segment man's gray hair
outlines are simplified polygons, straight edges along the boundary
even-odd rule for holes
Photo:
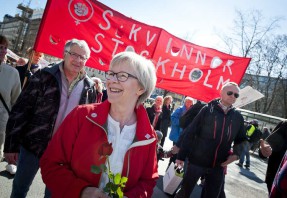
[[[65,45],[64,50],[64,55],[67,52],[69,52],[72,46],[77,45],[81,48],[85,50],[87,53],[87,57],[85,58],[90,58],[90,55],[91,51],[86,41],[85,40],[71,39],[72,40],[68,40]]]
[[[233,82],[228,82],[224,84],[223,85],[221,89],[222,90],[226,87],[231,86],[235,86],[239,89],[237,90],[240,90],[240,88],[237,83]]]
[[[156,82],[157,78],[156,76],[155,67],[151,60],[149,60],[142,56],[137,54],[134,52],[123,52],[116,54],[113,58],[110,64],[110,69],[117,65],[122,64],[122,63],[127,64],[132,67],[139,82],[140,86],[144,89],[144,93],[141,95],[139,97],[136,105],[137,107],[145,101],[151,94],[155,87]]]

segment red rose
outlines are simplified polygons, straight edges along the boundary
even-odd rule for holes
[[[106,158],[106,163],[99,166],[93,165],[91,167],[91,172],[97,174],[103,173],[107,174],[108,178],[108,182],[103,189],[103,191],[107,193],[109,197],[118,198],[122,198],[123,196],[123,190],[126,185],[128,178],[123,176],[119,173],[113,174],[115,173],[111,172],[110,166],[109,157],[113,151],[112,144],[107,142],[105,142],[99,146],[98,153],[100,156],[100,161],[102,158]]]
[[[98,154],[101,156],[110,156],[113,151],[112,144],[113,143],[104,142],[106,143],[104,143],[99,147]]]

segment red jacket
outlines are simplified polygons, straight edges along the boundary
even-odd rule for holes
[[[79,106],[72,111],[66,118],[51,141],[40,162],[41,171],[43,180],[52,194],[52,197],[80,197],[81,192],[85,187],[90,186],[98,187],[99,182],[101,175],[91,173],[91,165],[98,165],[106,163],[104,159],[99,160],[98,148],[102,143],[107,141],[106,122],[110,107],[110,103],[106,101],[100,104],[92,104]],[[124,190],[124,195],[130,198],[143,197],[151,197],[158,177],[156,153],[156,135],[150,124],[147,114],[142,104],[139,108],[135,109],[137,116],[137,123],[135,139],[125,155],[122,175],[128,177],[128,181]]]

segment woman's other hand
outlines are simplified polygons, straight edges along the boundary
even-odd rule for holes
[[[94,187],[87,187],[85,188],[84,188],[81,194],[81,198],[109,198],[109,196],[104,193],[101,189]]]

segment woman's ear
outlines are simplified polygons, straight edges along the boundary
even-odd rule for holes
[[[138,91],[137,90],[137,95],[139,95],[139,96],[143,94],[145,91],[145,89],[141,87],[140,87]]]

